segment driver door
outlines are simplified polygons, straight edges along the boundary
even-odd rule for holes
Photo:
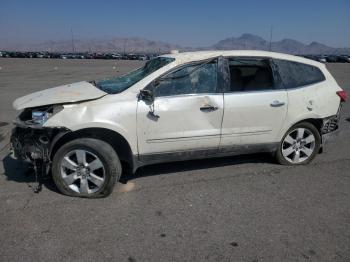
[[[216,151],[220,145],[221,125],[223,114],[223,93],[218,91],[218,59],[212,61],[186,65],[171,71],[171,72],[153,82],[146,89],[152,90],[154,97],[154,102],[139,100],[137,110],[137,129],[139,156],[141,160],[151,155],[160,155],[174,153],[178,153],[178,157],[184,152],[190,152],[208,150]]]

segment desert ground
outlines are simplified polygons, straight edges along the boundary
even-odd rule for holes
[[[34,176],[26,176],[26,165],[12,158],[9,152],[9,135],[12,126],[11,122],[17,113],[11,105],[15,98],[38,90],[82,80],[91,80],[122,74],[143,64],[137,61],[21,59],[0,58],[0,261],[188,261],[350,261],[350,101],[343,106],[340,133],[310,165],[291,167],[277,165],[269,154],[262,154],[154,165],[142,168],[134,175],[127,175],[108,198],[92,200],[68,197],[59,193],[51,180],[46,181],[40,194],[33,194]],[[335,64],[326,65],[343,89],[350,93],[350,64]]]

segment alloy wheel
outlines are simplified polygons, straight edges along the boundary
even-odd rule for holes
[[[86,150],[79,149],[68,152],[62,159],[60,164],[61,176],[65,184],[72,190],[78,193],[87,194],[91,194],[97,192],[103,185],[105,181],[105,169],[103,164],[99,157],[92,153]]]
[[[308,129],[299,127],[299,128],[294,129],[287,134],[284,139],[282,143],[282,147],[281,149],[283,157],[289,162],[293,164],[301,163],[309,159],[312,155],[315,149],[315,143],[316,145],[315,137],[312,132]]]

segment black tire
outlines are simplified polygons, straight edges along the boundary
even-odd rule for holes
[[[52,173],[54,182],[61,193],[69,196],[89,198],[98,198],[105,197],[111,194],[114,188],[116,181],[118,181],[121,175],[122,171],[121,163],[117,154],[113,148],[107,143],[103,141],[97,139],[87,138],[83,138],[79,139],[76,139],[69,142],[60,147],[54,156],[52,166]],[[104,180],[98,191],[91,193],[86,193],[76,192],[66,185],[61,174],[61,163],[64,157],[70,152],[75,150],[82,150],[90,152],[99,158],[103,165],[104,175]]]
[[[315,157],[318,152],[319,152],[321,144],[321,137],[320,133],[316,127],[312,124],[307,122],[302,122],[295,125],[289,129],[283,137],[280,143],[276,153],[276,159],[279,164],[286,165],[304,165],[310,163]],[[292,163],[290,162],[283,156],[282,151],[283,142],[289,133],[298,128],[302,128],[306,129],[312,133],[315,139],[315,143],[314,147],[313,152],[305,161],[298,163]]]

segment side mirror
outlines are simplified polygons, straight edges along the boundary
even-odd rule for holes
[[[162,79],[157,79],[153,81],[153,86],[156,87],[160,84],[161,80]]]
[[[140,90],[139,98],[142,100],[149,101],[149,102],[153,102],[154,100],[154,95],[152,91],[147,89],[142,89],[144,90]]]

